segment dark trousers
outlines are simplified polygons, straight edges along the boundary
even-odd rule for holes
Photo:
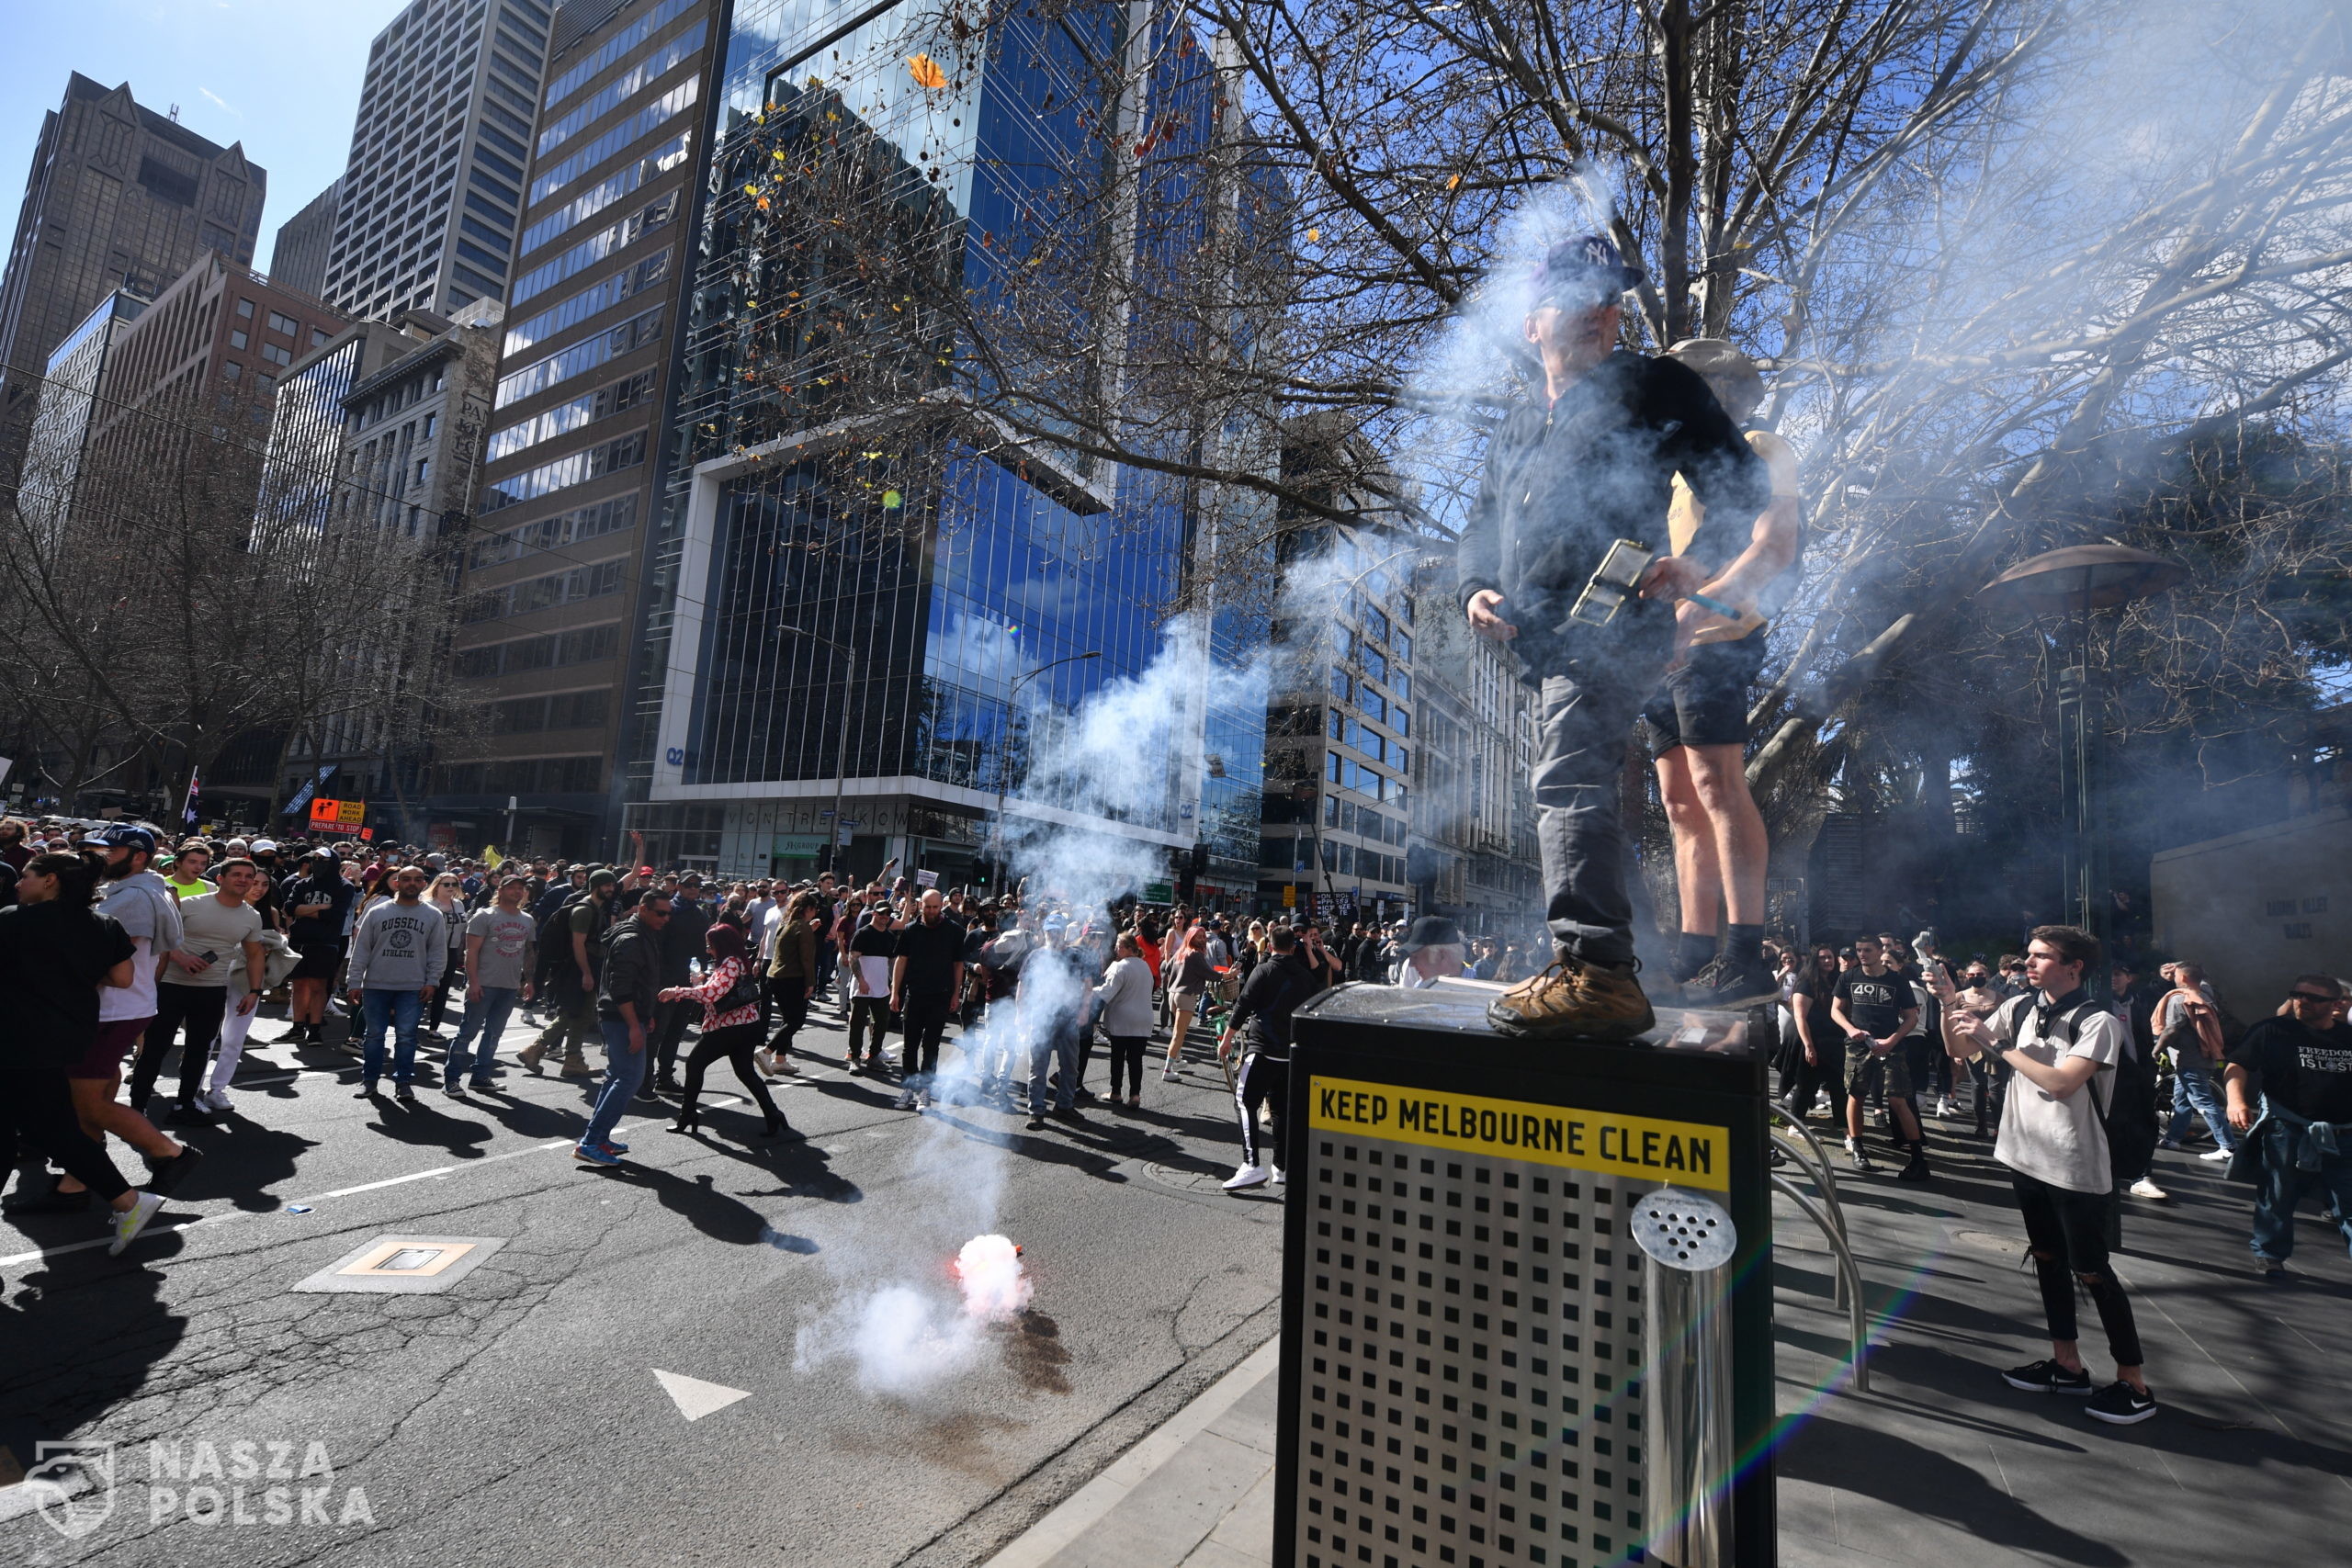
[[[12,1150],[19,1140],[53,1162],[104,1200],[111,1201],[129,1190],[129,1185],[102,1145],[85,1133],[74,1110],[63,1067],[0,1070],[0,1128],[13,1129],[5,1145]]]
[[[1658,637],[1629,636],[1629,644],[1609,669],[1551,676],[1542,682],[1541,717],[1532,779],[1547,923],[1555,942],[1583,961],[1616,965],[1631,964],[1635,956],[1628,885],[1629,846],[1620,818],[1621,781],[1632,725],[1663,670],[1667,647],[1660,642],[1654,658],[1645,650]]]
[[[2092,1298],[2115,1360],[2121,1366],[2142,1365],[2142,1352],[2131,1303],[2109,1264],[2108,1222],[2110,1196],[2058,1188],[2014,1171],[2012,1180],[2026,1229],[2052,1341],[2065,1342],[2076,1340],[2075,1282],[2079,1278]]]
[[[1261,1166],[1271,1162],[1278,1165],[1285,1156],[1285,1112],[1287,1104],[1289,1063],[1252,1050],[1244,1059],[1237,1077],[1234,1092],[1239,1119],[1244,1166]],[[1259,1108],[1271,1101],[1272,1134],[1261,1143],[1257,1125]]]
[[[807,977],[798,976],[770,976],[766,982],[767,992],[773,999],[776,1030],[767,1047],[775,1054],[789,1049],[797,1032],[806,1024],[808,1009],[808,988]]]
[[[1842,1119],[1844,1093],[1842,1076],[1843,1046],[1822,1039],[1815,1044],[1816,1062],[1806,1063],[1802,1040],[1791,1032],[1781,1063],[1779,1082],[1779,1100],[1792,1114],[1802,1118],[1807,1114],[1825,1086],[1832,1091],[1833,1106]]]
[[[772,1126],[784,1121],[752,1060],[763,1033],[755,1021],[716,1029],[701,1035],[687,1060],[681,1116],[694,1111],[709,1065],[725,1056]]]
[[[179,1072],[179,1100],[192,1104],[202,1089],[202,1080],[225,1012],[228,994],[226,987],[175,985],[167,982],[157,984],[157,1013],[147,1029],[131,1074],[130,1103],[142,1109],[150,1098],[166,1055],[184,1028],[186,1035]]]
[[[1148,1036],[1108,1036],[1110,1046],[1110,1095],[1113,1100],[1120,1099],[1123,1072],[1129,1086],[1125,1092],[1128,1096],[1139,1098],[1143,1073],[1144,1055],[1149,1042]]]
[[[657,1003],[655,1049],[655,1066],[659,1078],[666,1080],[674,1075],[677,1055],[689,1022],[700,1012],[701,1005],[698,1001],[683,1000]]]
[[[565,1061],[585,1061],[588,1043],[602,1040],[594,997],[580,989],[575,973],[570,983],[559,982],[554,992],[555,1015],[535,1043],[542,1053],[560,1044]]]
[[[954,1002],[952,996],[904,998],[901,1017],[903,1042],[900,1060],[902,1079],[911,1088],[927,1089],[937,1069],[938,1055]]]
[[[866,1060],[878,1064],[883,1058],[891,1015],[887,997],[858,996],[852,999],[848,1031],[847,1059],[854,1063],[860,1059],[862,1043]]]

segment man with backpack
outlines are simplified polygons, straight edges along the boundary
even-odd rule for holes
[[[587,1043],[601,1036],[596,1012],[597,978],[604,961],[604,939],[612,923],[612,902],[619,878],[611,869],[598,868],[587,877],[584,889],[545,918],[538,933],[539,962],[545,968],[539,988],[554,998],[554,1018],[547,1029],[517,1055],[523,1065],[536,1073],[547,1050],[560,1043],[564,1052],[561,1077],[590,1078],[595,1071],[586,1056]]]
[[[2245,1138],[2230,1174],[2259,1181],[2250,1240],[2256,1268],[2268,1280],[2281,1279],[2294,1245],[2295,1209],[2314,1188],[2324,1196],[2339,1233],[2352,1242],[2352,1030],[2346,1027],[2346,994],[2343,982],[2325,975],[2304,974],[2291,981],[2282,1010],[2252,1025],[2226,1053],[2227,1122]]]
[[[2026,961],[2031,993],[2007,1000],[1987,1019],[1962,1005],[1948,976],[1935,968],[1928,978],[1944,1008],[1945,1047],[1958,1059],[1991,1055],[2017,1074],[2004,1102],[1995,1157],[2009,1168],[2048,1320],[2052,1356],[2003,1372],[2004,1382],[2025,1392],[2086,1397],[2088,1415],[2109,1424],[2134,1424],[2154,1415],[2131,1303],[2109,1260],[2109,1229],[2116,1166],[2132,1158],[2132,1150],[2114,1147],[2117,1071],[2127,1055],[2126,1025],[2083,982],[2100,956],[2098,941],[2078,928],[2045,925],[2032,931]],[[2090,1294],[2117,1364],[2117,1382],[2098,1390],[2076,1348],[2075,1296],[2078,1284]]]

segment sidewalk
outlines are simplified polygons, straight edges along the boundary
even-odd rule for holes
[[[2305,1210],[2290,1283],[2267,1285],[2245,1262],[2250,1193],[2187,1154],[2162,1153],[2155,1174],[2171,1202],[2130,1201],[2117,1269],[2132,1296],[2159,1416],[2135,1427],[2106,1427],[2085,1417],[2079,1402],[2013,1393],[1996,1371],[2047,1353],[2041,1305],[2005,1174],[1984,1144],[1930,1126],[1938,1179],[1925,1189],[1842,1173],[1838,1190],[1871,1307],[1871,1393],[1855,1393],[1844,1381],[1845,1316],[1832,1306],[1830,1254],[1791,1203],[1775,1204],[1778,1367],[1783,1431],[1777,1455],[1781,1568],[2006,1568],[2025,1562],[2100,1568],[2263,1560],[2291,1564],[2341,1561],[2352,1501],[2352,1265],[2335,1231]],[[1271,1562],[1277,1345],[1272,1341],[989,1562],[989,1568],[1258,1568]],[[2083,1303],[2083,1351],[2098,1377],[2112,1376],[2095,1314]]]

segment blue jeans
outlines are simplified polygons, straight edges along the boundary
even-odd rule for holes
[[[2261,1165],[2251,1236],[2252,1251],[2266,1258],[2283,1260],[2291,1255],[2294,1245],[2294,1211],[2301,1201],[2316,1188],[2330,1194],[2348,1247],[2352,1247],[2352,1153],[2323,1156],[2318,1170],[2306,1170],[2297,1166],[2295,1147],[2300,1131],[2274,1119],[2264,1127],[2257,1153]]]
[[[469,998],[457,1035],[447,1052],[447,1082],[454,1083],[464,1074],[469,1056],[469,1046],[479,1032],[481,1040],[479,1054],[473,1057],[473,1081],[478,1085],[486,1084],[497,1047],[519,996],[518,987],[483,987],[478,1003]]]
[[[2175,1062],[2175,1107],[2165,1134],[2167,1140],[2179,1144],[2188,1130],[2192,1113],[2201,1115],[2219,1146],[2225,1150],[2234,1150],[2239,1135],[2228,1123],[2222,1095],[2201,1055],[2193,1061],[2183,1055]]]
[[[416,988],[389,989],[363,988],[363,1079],[372,1085],[382,1076],[385,1065],[384,1034],[389,1024],[395,1038],[392,1076],[396,1084],[407,1085],[413,1077],[418,1025],[424,998]]]
[[[1033,1116],[1045,1114],[1048,1072],[1057,1068],[1060,1077],[1054,1108],[1066,1110],[1073,1107],[1080,1072],[1080,1030],[1066,1026],[1051,1029],[1046,1037],[1029,1046],[1029,1077],[1028,1099]]]
[[[579,1142],[582,1147],[609,1142],[613,1132],[645,1077],[650,1046],[630,1050],[629,1026],[625,1020],[598,1019],[608,1055],[607,1072],[589,1122]]]

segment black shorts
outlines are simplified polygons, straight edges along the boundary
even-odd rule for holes
[[[306,942],[298,945],[300,962],[288,978],[330,982],[334,980],[345,953],[345,944],[339,942]]]
[[[1736,641],[1700,645],[1690,649],[1686,663],[1670,674],[1642,713],[1651,731],[1653,756],[1662,756],[1676,745],[1744,744],[1747,739],[1748,693],[1762,670],[1766,638],[1760,630]]]

